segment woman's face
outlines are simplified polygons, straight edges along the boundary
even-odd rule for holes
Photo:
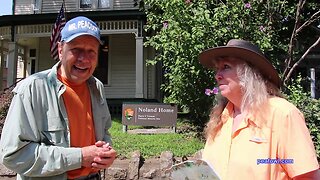
[[[216,61],[215,66],[216,71],[215,69],[216,75],[215,73],[215,78],[219,87],[219,91],[220,91],[222,96],[226,97],[228,100],[233,101],[237,101],[241,100],[242,96],[242,94],[240,82],[237,73],[237,67],[243,64],[243,61],[239,59],[230,57],[225,57]]]

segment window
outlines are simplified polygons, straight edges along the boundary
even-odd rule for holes
[[[9,64],[9,54],[7,53],[6,52],[4,60],[5,68],[8,68]]]
[[[18,79],[22,79],[24,78],[26,74],[25,69],[26,71],[25,66],[25,48],[21,46],[18,46],[17,63],[17,69],[16,73],[17,71],[16,78]]]
[[[99,0],[98,3],[99,3],[98,6],[100,8],[110,8],[110,0]]]
[[[8,60],[9,58],[8,49],[4,48],[5,47],[0,47],[0,51],[1,53],[2,51],[2,55],[0,52],[0,66],[1,66],[2,59],[3,61],[3,66],[4,68],[8,68]]]
[[[7,51],[3,51],[3,55],[1,56],[0,57],[0,67],[2,62],[3,62],[3,67],[6,68],[8,68],[8,60],[9,56],[8,58],[8,52]],[[2,60],[3,57],[3,61]]]
[[[34,74],[35,73],[35,69],[36,57],[36,49],[31,49],[29,50],[31,65],[30,74]]]
[[[40,11],[41,4],[41,0],[34,0],[34,3],[32,4],[34,13],[39,13]]]
[[[92,6],[92,0],[80,0],[80,8],[91,8]]]
[[[102,46],[101,44],[99,51],[98,64],[93,75],[97,78],[104,84],[108,84],[108,74],[109,68],[108,63],[109,46],[108,37],[101,37],[101,40],[104,42]]]
[[[100,8],[110,8],[110,0],[80,0],[80,8],[91,8],[96,9],[97,7]]]

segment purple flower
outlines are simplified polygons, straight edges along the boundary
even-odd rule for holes
[[[244,7],[248,9],[251,9],[251,4],[249,3],[245,3]]]
[[[219,91],[218,88],[214,87],[213,89],[205,89],[205,93],[208,97],[209,96],[213,94],[216,94],[214,95],[218,94]]]
[[[212,95],[211,94],[211,89],[205,89],[205,94],[208,96]]]
[[[260,31],[265,32],[266,28],[265,27],[261,25],[259,28]]]
[[[164,21],[163,24],[163,28],[166,29],[168,28],[168,21]]]
[[[219,89],[215,87],[212,89],[213,93],[214,95],[215,93],[215,95],[219,93]]]
[[[186,5],[187,4],[190,4],[191,2],[191,0],[185,0]]]

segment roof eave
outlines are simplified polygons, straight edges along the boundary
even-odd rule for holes
[[[123,20],[121,19],[129,20],[133,20],[135,19],[142,20],[146,18],[146,16],[145,12],[137,10],[114,10],[112,11],[91,11],[71,12],[67,12],[66,14],[66,18],[69,19],[80,15],[85,16],[95,21],[110,20]],[[58,13],[46,13],[44,14],[35,14],[13,15],[8,15],[0,16],[0,27],[3,26],[27,25],[34,24],[39,24],[54,23],[56,19]]]

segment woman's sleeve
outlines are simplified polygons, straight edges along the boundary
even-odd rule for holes
[[[279,121],[278,134],[279,141],[278,148],[278,158],[282,160],[281,166],[283,167],[291,178],[314,170],[319,169],[319,166],[313,142],[311,138],[310,133],[306,125],[304,117],[302,113],[298,109],[294,107],[287,112],[289,113],[285,113],[276,121]]]

